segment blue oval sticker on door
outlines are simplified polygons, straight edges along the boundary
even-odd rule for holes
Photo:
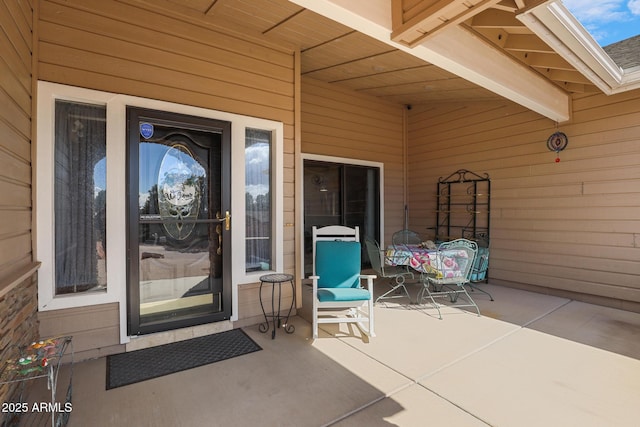
[[[152,137],[154,132],[154,128],[152,124],[150,123],[142,122],[144,123],[140,123],[140,134],[146,139],[148,139]]]

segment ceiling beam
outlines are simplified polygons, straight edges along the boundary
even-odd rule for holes
[[[510,34],[508,37],[504,45],[504,49],[515,51],[535,52],[542,53],[554,53],[554,50],[541,40],[541,39],[534,35],[526,34]]]
[[[520,57],[523,62],[533,67],[542,68],[558,69],[571,71],[575,69],[570,63],[556,53],[551,54],[549,53],[533,53],[527,52]]]
[[[408,10],[405,7],[408,0],[392,0],[392,12],[393,24],[391,37],[393,41],[413,47],[425,40],[450,26],[454,26],[495,5],[501,0],[422,0]]]
[[[470,25],[475,28],[493,28],[508,29],[523,28],[526,26],[515,17],[514,13],[503,11],[505,10],[490,9],[474,16]]]
[[[459,25],[449,27],[418,46],[411,48],[391,40],[392,20],[389,0],[369,0],[365,2],[356,2],[349,0],[288,0],[413,55],[534,111],[557,122],[563,122],[570,119],[570,95],[558,86],[471,30]]]
[[[496,9],[501,10],[513,13],[517,11],[518,10],[518,6],[516,5],[514,0],[503,0],[493,6]]]
[[[577,71],[558,70],[554,69],[550,69],[547,73],[550,79],[557,81],[571,83],[585,84],[587,85],[592,82]]]

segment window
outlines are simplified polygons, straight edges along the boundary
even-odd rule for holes
[[[272,270],[272,229],[271,175],[271,131],[247,128],[246,133],[245,151],[246,221],[246,271]]]
[[[107,285],[106,272],[106,107],[102,105],[94,105],[59,100],[55,101],[55,131],[54,153],[55,169],[54,197],[55,239],[55,295],[105,290]]]

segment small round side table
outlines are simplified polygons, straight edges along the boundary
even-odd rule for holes
[[[286,333],[291,334],[295,329],[294,325],[289,324],[289,317],[295,304],[295,293],[294,276],[289,274],[277,273],[264,275],[259,278],[261,282],[259,292],[260,305],[266,322],[259,324],[259,332],[266,333],[269,329],[269,318],[272,318],[273,322],[272,339],[274,339],[276,334],[276,329],[282,326]],[[282,292],[281,287],[283,282],[290,282],[292,290],[292,301],[285,319],[280,318]],[[265,283],[272,283],[271,302],[271,314],[267,316],[262,300],[262,288]],[[277,312],[275,306],[275,292],[276,284],[278,288],[277,307]]]

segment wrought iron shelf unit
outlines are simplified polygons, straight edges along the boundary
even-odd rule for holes
[[[475,173],[464,169],[460,169],[447,177],[438,179],[437,190],[436,224],[434,231],[436,241],[445,241],[463,238],[476,241],[479,247],[479,258],[474,266],[473,282],[488,281],[488,259],[489,255],[491,182],[488,174],[479,175]]]
[[[491,182],[488,174],[479,175],[468,170],[460,169],[447,177],[438,179],[437,190],[437,201],[436,216],[435,239],[439,241],[449,240],[457,238],[465,238],[477,241],[479,246],[488,247],[490,223],[490,204]]]

